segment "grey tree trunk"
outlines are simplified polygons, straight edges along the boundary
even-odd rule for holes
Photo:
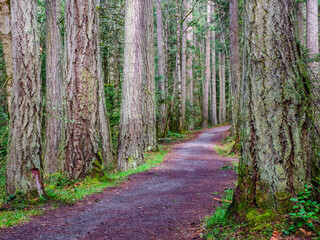
[[[156,121],[155,98],[155,67],[154,63],[155,59],[154,40],[154,34],[153,11],[153,0],[144,0],[144,9],[143,9],[145,20],[145,25],[143,33],[145,37],[144,42],[145,42],[144,49],[144,53],[146,77],[143,82],[144,86],[143,92],[144,94],[143,117],[143,122],[145,130],[143,139],[144,143],[144,150],[151,151],[155,151],[159,148],[157,146],[156,125]]]
[[[180,8],[181,10],[180,2],[177,2],[176,8],[177,28],[177,43],[176,62],[176,74],[178,89],[178,109],[179,115],[178,120],[179,128],[179,132],[183,132],[183,127],[182,110],[181,112],[182,106],[182,100],[183,102],[182,95],[182,89],[181,62],[181,23]]]
[[[303,5],[304,5],[303,1],[298,1],[297,3],[296,1],[297,16],[298,26],[299,34],[299,38],[301,46],[304,46],[304,22]]]
[[[66,127],[65,170],[70,178],[76,179],[84,177],[95,159],[100,160],[100,153],[104,164],[109,164],[113,159],[112,155],[109,128],[106,116],[105,105],[104,88],[102,78],[102,70],[100,58],[99,25],[99,20],[98,7],[95,0],[89,0],[85,1],[77,0],[67,0],[65,8],[66,30],[66,38],[65,42],[66,54],[66,84],[65,88],[66,100],[66,112],[67,120]]]
[[[184,17],[188,14],[187,7],[187,0],[183,0],[183,16],[182,35],[182,46],[181,55],[182,60],[181,64],[182,68],[181,82],[181,110],[180,108],[181,113],[180,113],[182,120],[182,130],[183,132],[186,128],[186,95],[187,69],[187,21]]]
[[[240,69],[239,46],[239,37],[238,14],[238,0],[229,0],[230,6],[229,5],[230,16],[230,64],[231,76],[232,110],[232,134],[236,139],[237,144],[240,137],[240,127],[239,110],[240,96],[239,92],[240,86]]]
[[[209,84],[211,76],[211,72],[210,55],[210,49],[211,51],[210,42],[210,36],[211,32],[209,28],[206,31],[206,51],[205,70],[205,81],[204,85],[203,104],[203,128],[207,128],[208,126],[208,102],[209,88]],[[208,0],[207,3],[207,26],[209,27],[211,16],[211,12],[210,1]]]
[[[6,88],[7,92],[7,97],[8,111],[10,115],[11,107],[12,83],[13,73],[12,47],[11,27],[10,8],[10,0],[0,0],[0,38],[2,45],[3,53],[5,61],[7,80]]]
[[[216,34],[214,30],[213,30],[211,34],[212,34],[211,38],[212,42],[212,48],[211,52],[212,64],[212,97],[211,101],[212,101],[211,105],[212,113],[212,126],[217,125],[217,104],[216,81],[216,44],[215,46]],[[213,18],[215,16],[215,12],[214,3],[212,2],[212,14]]]
[[[166,92],[165,83],[165,54],[164,49],[163,32],[162,11],[160,1],[156,0],[156,4],[157,24],[157,49],[159,59],[158,62],[158,74],[160,79],[159,84],[159,88],[161,96],[161,103],[159,109],[159,116],[158,128],[160,137],[163,133],[165,128],[166,122],[167,108],[165,102],[165,90]]]
[[[61,171],[64,162],[60,159],[60,152],[62,147],[63,115],[63,107],[62,103],[63,99],[62,60],[62,37],[59,28],[59,22],[61,15],[61,9],[60,2],[55,0],[46,0],[46,27],[47,31],[46,38],[46,121],[45,126],[46,130],[45,143],[45,160],[44,162],[45,174],[52,174]]]
[[[122,88],[122,95],[119,139],[117,157],[118,169],[125,170],[134,168],[143,163],[144,159],[143,153],[144,149],[144,136],[143,115],[142,111],[144,107],[143,94],[144,96],[144,85],[146,81],[146,71],[145,60],[146,40],[145,35],[147,20],[148,17],[144,14],[145,6],[146,2],[138,0],[127,0],[125,8],[125,32],[124,55],[124,78]]]
[[[193,29],[190,25],[186,31],[187,44],[189,44],[189,48],[187,48],[187,79],[186,77],[187,85],[187,97],[189,101],[190,106],[194,107],[193,106],[194,100],[193,94],[194,88],[193,75],[193,71],[192,66],[193,68],[193,54],[192,47],[194,44],[193,33]],[[194,127],[194,117],[192,116],[188,116],[189,120],[188,129],[193,131]],[[187,7],[186,7],[188,14],[191,10],[191,0],[187,0]],[[192,13],[190,13],[186,20],[188,25],[192,20]]]
[[[247,0],[244,6],[244,34],[249,41],[245,41],[244,52],[244,77],[243,96],[241,107],[243,114],[243,119],[241,137],[242,146],[239,170],[238,183],[233,200],[234,208],[240,217],[245,215],[245,210],[251,207],[266,208],[287,212],[291,209],[290,198],[297,195],[312,178],[313,165],[312,158],[307,157],[310,146],[308,142],[308,135],[307,112],[309,108],[305,106],[309,83],[308,77],[305,70],[299,63],[301,59],[297,44],[295,13],[295,2],[290,0],[269,0],[261,1]]]
[[[41,90],[40,67],[40,51],[37,16],[37,8],[36,1],[28,0],[21,0],[17,1],[11,1],[11,12],[13,56],[13,81],[12,104],[10,124],[10,133],[8,158],[6,180],[6,188],[8,196],[20,191],[26,194],[37,190],[39,195],[44,195],[42,180],[41,138],[41,121],[40,117],[41,111]]]

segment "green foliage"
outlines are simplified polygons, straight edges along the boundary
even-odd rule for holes
[[[316,227],[315,224],[320,225],[318,224],[319,216],[320,205],[319,198],[315,197],[319,195],[319,189],[314,189],[314,186],[305,185],[304,191],[300,192],[297,198],[293,198],[289,199],[294,203],[295,212],[289,213],[292,223],[288,230],[288,231],[293,232],[297,231],[301,227],[314,231]],[[319,178],[318,181],[319,184]]]

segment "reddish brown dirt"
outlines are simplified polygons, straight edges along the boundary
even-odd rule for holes
[[[120,240],[148,240],[157,239],[166,240],[199,239],[199,232],[201,221],[206,216],[212,213],[219,203],[212,198],[220,196],[210,194],[217,192],[221,194],[236,181],[236,174],[231,170],[221,170],[221,168],[234,159],[219,157],[213,149],[213,145],[221,139],[229,127],[219,127],[203,131],[198,137],[187,142],[176,145],[166,159],[163,164],[149,171],[131,176],[127,182],[119,187],[110,189],[101,194],[97,194],[73,206],[66,206],[42,216],[36,217],[30,222],[20,226],[0,230],[0,239],[64,239],[97,239]]]

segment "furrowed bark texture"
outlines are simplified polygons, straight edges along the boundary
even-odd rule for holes
[[[183,132],[186,128],[186,91],[187,71],[187,52],[186,54],[187,48],[187,20],[185,19],[186,14],[188,14],[187,9],[187,0],[183,0],[183,20],[184,19],[182,27],[182,54],[181,52],[182,58],[182,62],[181,66],[182,66],[181,86],[181,110],[180,108],[181,113],[180,113],[182,120],[182,124],[181,128]]]
[[[240,69],[239,46],[239,37],[238,14],[238,0],[229,0],[230,6],[230,45],[230,64],[231,76],[232,110],[232,133],[236,138],[238,143],[240,132],[240,121],[239,117],[240,97],[239,91],[240,87]]]
[[[212,64],[212,96],[211,101],[212,101],[211,105],[212,113],[212,126],[213,126],[218,124],[217,119],[217,101],[216,82],[216,47],[215,43],[216,35],[215,31],[213,30],[211,34],[212,34],[211,39],[212,37],[212,48],[211,52]],[[214,2],[212,2],[212,15],[214,19],[215,13]]]
[[[11,107],[12,86],[13,70],[12,49],[11,25],[10,10],[10,0],[0,0],[0,38],[2,45],[3,53],[5,61],[7,80],[6,88],[7,90],[7,97],[8,111],[10,115]]]
[[[204,93],[203,96],[203,128],[207,128],[208,126],[208,104],[209,88],[209,84],[211,76],[210,54],[210,34],[211,32],[209,28],[206,31],[206,46],[205,73]],[[209,27],[211,15],[211,12],[210,1],[207,1],[207,27]]]
[[[62,37],[59,28],[59,22],[61,15],[61,9],[60,2],[55,0],[46,0],[46,26],[47,30],[46,39],[46,121],[45,126],[46,130],[45,143],[45,160],[44,162],[45,174],[52,174],[61,171],[63,163],[59,156],[62,145],[62,132],[63,128],[62,123],[63,123],[62,114],[63,87],[62,78]]]
[[[145,37],[144,55],[145,63],[144,65],[146,73],[146,77],[144,81],[144,87],[143,91],[144,95],[143,115],[143,124],[145,129],[143,138],[144,144],[144,150],[151,151],[157,150],[156,122],[155,99],[155,68],[154,61],[155,57],[154,42],[154,34],[153,11],[153,0],[144,0],[144,10],[143,10],[145,17],[145,27],[143,33]]]
[[[305,97],[310,90],[308,86],[309,82],[305,70],[299,65],[300,59],[295,31],[296,26],[294,1],[288,0],[267,0],[263,1],[247,0],[244,7],[244,27],[245,33],[244,60],[244,80],[242,105],[243,113],[243,119],[241,137],[241,154],[239,170],[238,185],[234,197],[234,206],[239,215],[244,214],[245,209],[249,207],[273,208],[280,211],[289,211],[291,207],[290,198],[297,195],[311,179],[312,162],[307,157],[308,147],[308,126],[306,122],[306,113],[304,109],[308,109],[307,102]]]
[[[300,42],[301,46],[304,46],[304,29],[303,25],[304,27],[303,4],[305,4],[301,1],[297,2],[296,1],[297,18],[298,23],[299,37]]]
[[[194,44],[193,33],[193,29],[191,25],[187,30],[186,33],[187,43],[191,47],[187,48],[187,75],[186,79],[188,88],[187,89],[187,98],[189,101],[190,106],[193,106],[194,99],[193,94],[194,89],[193,84],[194,84],[193,79],[193,68],[192,70],[193,62],[193,55],[192,48],[191,48]],[[188,129],[193,131],[194,127],[194,116],[188,116],[189,120]],[[193,0],[188,0],[187,3],[187,12],[188,14],[191,10],[191,1]],[[192,20],[192,13],[190,13],[186,20],[188,25]]]
[[[158,127],[159,137],[163,134],[166,123],[167,108],[165,102],[165,90],[166,92],[165,83],[165,54],[164,49],[163,32],[162,11],[160,1],[156,1],[157,26],[157,49],[159,59],[158,62],[158,75],[160,79],[159,82],[159,88],[161,99],[161,103],[159,109],[159,118]]]
[[[145,2],[140,0],[127,0],[125,8],[125,32],[124,55],[124,79],[122,87],[122,98],[121,107],[120,126],[119,141],[117,157],[118,168],[122,170],[132,169],[136,167],[144,162],[144,158],[143,154],[144,146],[143,138],[144,134],[143,121],[143,116],[142,112],[143,108],[143,87],[146,76],[145,56],[144,51],[146,46],[144,32],[146,28],[146,17],[144,13],[144,6]]]
[[[66,82],[65,86],[66,102],[66,114],[67,118],[66,129],[65,170],[70,178],[77,179],[85,176],[94,159],[100,159],[99,153],[100,153],[104,163],[107,164],[112,160],[112,156],[109,127],[106,117],[104,92],[101,71],[99,33],[99,18],[96,1],[92,0],[67,0],[66,5]]]
[[[37,190],[39,195],[43,195],[42,174],[41,143],[41,121],[40,117],[41,109],[41,91],[40,68],[40,50],[38,29],[36,1],[30,0],[20,0],[18,1],[11,1],[11,12],[13,55],[13,78],[12,107],[10,123],[10,133],[6,185],[7,194],[11,195],[19,191],[26,193]]]

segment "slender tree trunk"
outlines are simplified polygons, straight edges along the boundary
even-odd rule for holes
[[[100,58],[99,23],[98,7],[95,0],[79,1],[81,0],[66,0],[66,11],[66,81],[65,91],[66,95],[66,113],[67,117],[66,130],[66,137],[65,170],[70,178],[77,179],[85,176],[89,168],[95,159],[100,160],[100,152],[104,163],[107,164],[112,161],[112,156],[109,127],[106,116],[104,90],[102,78],[102,70]]]
[[[240,69],[239,46],[239,37],[238,14],[238,0],[230,0],[230,29],[230,58],[231,82],[232,116],[232,132],[233,136],[235,136],[237,144],[240,139],[240,127],[239,110],[240,96],[239,92],[240,88]],[[229,97],[230,99],[230,92]]]
[[[203,128],[207,128],[208,126],[208,102],[209,88],[209,84],[211,76],[210,54],[210,35],[211,31],[210,31],[209,27],[211,16],[211,12],[210,1],[208,0],[207,3],[207,25],[208,29],[206,31],[206,51],[205,70],[205,79],[204,88],[203,107]]]
[[[212,111],[212,126],[217,125],[217,102],[216,84],[216,63],[215,42],[216,34],[214,30],[213,30],[211,34],[212,34],[212,48],[211,52],[212,56],[211,55],[212,61],[212,97],[211,101],[212,101],[211,107]],[[214,4],[212,1],[212,15],[214,19],[215,13]]]
[[[6,89],[7,87],[7,97],[8,111],[10,115],[11,107],[12,86],[13,70],[12,49],[11,25],[10,10],[10,0],[0,0],[0,38],[2,45],[3,53],[5,61],[7,80]]]
[[[143,87],[145,83],[146,75],[145,56],[146,40],[145,35],[147,18],[144,13],[145,7],[145,2],[142,3],[138,0],[127,0],[125,8],[125,33],[124,56],[124,79],[122,87],[122,99],[121,106],[120,127],[118,151],[117,155],[118,169],[125,170],[134,168],[143,163],[144,159],[143,153],[144,149],[144,142],[143,138],[144,134],[143,119],[143,114],[142,112],[144,103],[143,98]]]
[[[194,42],[193,35],[193,29],[190,25],[186,31],[186,34],[187,42],[190,46],[187,51],[187,81],[188,89],[187,87],[188,92],[187,95],[189,102],[190,106],[193,108],[194,99],[193,94],[194,90],[193,71],[192,66],[193,68],[193,55],[192,46],[194,45],[193,40]],[[188,116],[189,120],[188,129],[193,131],[194,127],[194,116]],[[191,12],[191,0],[188,0],[186,9],[188,14],[190,10]],[[188,25],[192,20],[192,13],[190,13],[186,20]]]
[[[220,50],[218,54],[219,68],[219,124],[222,124],[223,120],[222,119],[222,114],[223,116],[222,111],[223,106],[222,103],[222,94],[223,90],[222,81],[222,53]]]
[[[176,8],[177,20],[177,44],[176,63],[176,74],[178,86],[178,107],[179,115],[178,120],[179,128],[179,132],[183,132],[183,118],[181,108],[182,110],[182,100],[183,102],[182,95],[182,89],[181,62],[181,25],[180,8],[181,10],[180,2],[177,2]]]
[[[44,195],[44,190],[42,180],[41,138],[41,121],[40,117],[41,111],[41,95],[40,62],[40,51],[37,16],[37,8],[36,1],[24,0],[11,1],[11,12],[13,56],[13,81],[12,104],[10,124],[10,133],[6,185],[7,194],[12,195],[21,190],[24,194],[37,190],[39,195]]]
[[[304,46],[304,22],[303,9],[303,5],[304,5],[303,1],[298,1],[297,3],[296,1],[297,16],[298,26],[299,34],[299,38],[301,46]]]
[[[46,26],[47,30],[46,39],[46,126],[45,147],[45,173],[50,174],[55,173],[61,170],[63,164],[59,155],[62,146],[61,142],[62,138],[62,106],[63,93],[62,72],[62,37],[59,28],[59,20],[61,16],[61,9],[59,1],[51,0],[46,0]]]
[[[225,51],[222,51],[221,54],[221,87],[222,89],[220,97],[221,101],[222,109],[221,108],[222,119],[222,123],[225,123],[226,121],[226,90],[225,86],[226,80],[226,76],[225,72],[226,66]]]
[[[143,139],[144,141],[144,150],[151,151],[156,151],[157,149],[156,121],[155,98],[155,67],[154,63],[155,59],[154,42],[154,34],[153,11],[153,0],[145,0],[144,4],[145,26],[145,31],[144,29],[145,38],[144,42],[146,43],[145,48],[145,57],[146,77],[144,81],[144,97],[143,122],[145,130]]]
[[[159,84],[160,95],[161,95],[159,111],[159,118],[158,127],[159,135],[162,135],[164,131],[167,112],[166,110],[165,97],[165,90],[166,92],[165,85],[165,54],[163,46],[164,46],[163,35],[163,31],[162,12],[161,5],[159,0],[156,0],[156,4],[157,24],[157,47],[159,59],[158,64],[158,75],[160,79]]]
[[[302,65],[300,65],[301,59],[297,44],[295,13],[295,2],[290,0],[269,0],[261,1],[247,0],[244,7],[244,24],[245,36],[251,41],[245,41],[244,52],[244,84],[243,89],[244,93],[242,105],[243,117],[241,141],[242,148],[239,168],[238,185],[235,192],[233,205],[238,215],[243,216],[248,208],[255,207],[287,212],[291,210],[290,198],[297,195],[312,178],[312,171],[316,170],[307,153],[310,146],[308,142],[308,135],[307,113],[310,109],[306,105],[309,82]]]
[[[182,120],[182,130],[183,132],[186,128],[186,95],[187,69],[187,23],[187,19],[184,19],[186,15],[187,13],[188,15],[187,6],[187,0],[183,0],[183,16],[184,22],[183,20],[182,35],[182,65],[181,87],[182,88],[181,95],[181,106],[182,104],[180,111],[182,112],[180,113]]]

